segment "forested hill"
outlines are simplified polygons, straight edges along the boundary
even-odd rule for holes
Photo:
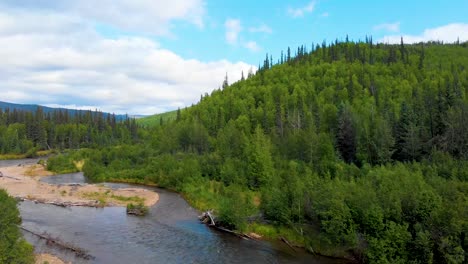
[[[314,47],[310,52],[301,46],[293,56],[289,50],[277,60],[267,56],[258,73],[231,85],[224,83],[223,88],[203,97],[199,104],[182,112],[178,121],[162,130],[155,141],[161,153],[196,153],[202,176],[222,182],[227,186],[242,186],[261,193],[260,211],[267,220],[298,230],[312,250],[327,252],[326,245],[350,250],[360,261],[374,263],[465,263],[468,259],[468,210],[468,43],[443,45],[438,43],[388,45],[367,43],[336,43]],[[226,214],[227,221],[242,227],[242,221],[232,216],[239,212],[238,206],[250,207],[244,204],[230,207],[223,203],[220,210]],[[232,203],[239,203],[242,198],[227,191]]]
[[[364,263],[465,263],[468,259],[468,47],[467,43],[445,45],[432,43],[390,45],[374,44],[369,40],[364,43],[338,42],[316,46],[311,51],[302,46],[295,52],[288,50],[277,60],[268,55],[257,73],[231,85],[225,80],[222,88],[202,97],[198,104],[176,113],[175,121],[151,128],[139,129],[140,144],[81,151],[65,157],[49,160],[50,168],[74,168],[73,160],[86,160],[83,170],[88,178],[95,181],[124,181],[155,184],[181,192],[198,209],[214,209],[220,223],[227,227],[247,232],[253,231],[269,237],[282,237],[304,246],[312,252],[341,257],[347,256]]]
[[[41,108],[43,113],[50,113],[58,111],[62,111],[63,112],[67,111],[69,115],[73,116],[79,113],[82,114],[89,111],[90,110],[80,110],[61,108],[56,108],[44,106],[33,104],[19,104],[0,101],[0,108],[3,112],[7,110],[12,111],[16,109],[17,111],[36,112],[39,107]],[[121,121],[126,119],[126,115],[115,115],[115,117],[117,121]],[[113,114],[107,113],[102,113],[106,116],[108,115],[112,115]]]
[[[375,165],[393,161],[405,161],[420,160],[429,156],[434,149],[444,151],[458,158],[468,158],[468,128],[468,47],[467,43],[456,45],[444,45],[436,43],[409,45],[375,45],[369,43],[335,43],[327,47],[318,45],[310,54],[302,47],[298,49],[296,57],[280,56],[280,64],[272,65],[273,59],[267,56],[264,64],[256,75],[204,97],[200,104],[183,113],[183,120],[195,120],[206,129],[209,135],[220,140],[228,133],[253,133],[258,126],[272,141],[278,154],[285,158],[315,163],[314,159],[321,157],[313,151],[320,144],[330,143],[342,160],[360,166],[366,163]],[[313,143],[313,135],[322,136],[328,139]],[[208,145],[194,146],[188,144],[185,148],[207,149]]]

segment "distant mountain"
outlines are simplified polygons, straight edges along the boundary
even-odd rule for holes
[[[0,101],[0,108],[4,111],[7,109],[13,110],[14,109],[24,111],[28,111],[32,112],[37,111],[38,107],[41,107],[44,113],[48,113],[56,111],[68,111],[69,115],[74,115],[78,113],[89,111],[95,111],[93,110],[80,110],[74,109],[60,108],[56,108],[38,105],[36,104],[20,104],[5,102]],[[114,115],[116,116],[116,120],[122,120],[126,118],[126,115]],[[107,113],[103,112],[104,116],[106,116],[113,113]],[[136,116],[134,116],[134,118],[139,118]],[[133,116],[128,116],[131,117]]]

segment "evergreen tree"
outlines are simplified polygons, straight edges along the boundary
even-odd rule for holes
[[[348,106],[344,105],[341,109],[339,114],[337,136],[337,147],[344,161],[348,163],[352,163],[356,161],[356,154],[357,150],[356,139],[356,132],[352,116],[351,110]]]

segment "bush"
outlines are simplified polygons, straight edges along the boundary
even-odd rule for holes
[[[0,263],[34,263],[33,247],[24,240],[18,227],[21,222],[18,210],[16,206],[16,201],[3,190],[0,189]]]
[[[135,215],[139,216],[143,216],[147,214],[149,212],[149,208],[145,206],[144,205],[144,204],[140,202],[141,203],[136,204],[130,203],[128,204],[126,210],[127,214]]]

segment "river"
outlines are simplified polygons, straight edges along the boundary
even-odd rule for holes
[[[51,236],[86,250],[95,259],[87,260],[76,257],[74,253],[47,244],[43,241],[28,233],[24,233],[27,240],[34,245],[37,253],[52,253],[67,261],[75,263],[110,263],[114,264],[125,263],[277,263],[322,263],[326,264],[343,263],[343,261],[320,257],[301,252],[295,252],[280,243],[274,244],[263,241],[244,240],[228,234],[217,232],[200,223],[197,218],[199,213],[194,209],[178,194],[162,189],[150,187],[144,187],[158,192],[160,196],[159,202],[150,208],[149,214],[143,217],[128,216],[122,207],[91,208],[85,207],[74,207],[64,208],[51,205],[37,204],[25,201],[20,203],[19,207],[24,227],[38,233],[45,232]],[[41,180],[52,184],[69,183],[82,183],[87,181],[82,173],[76,173],[46,177]],[[15,161],[0,161],[0,167],[37,162],[37,160],[17,160]],[[130,187],[128,184],[105,183],[105,185],[115,188]]]

